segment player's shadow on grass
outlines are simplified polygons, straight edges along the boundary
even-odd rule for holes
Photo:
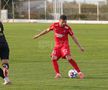
[[[97,86],[73,86],[72,88],[80,90],[80,89],[83,90],[83,89],[86,90],[84,89],[88,90],[86,89],[91,90],[95,90],[93,89],[97,90],[99,89],[100,90],[104,90],[102,89],[107,90],[108,88],[106,87],[99,86],[101,87]]]
[[[108,79],[108,77],[103,77],[105,76],[101,77],[97,76],[99,77],[87,76],[83,79],[104,79],[102,80],[107,79]],[[63,78],[69,79],[69,77],[65,77]],[[80,79],[78,77],[76,78],[72,78],[75,79]]]
[[[69,89],[69,90],[108,90],[107,86],[93,86],[93,85],[89,85],[89,84],[88,85],[69,85],[69,84],[67,85],[67,84],[60,85],[60,84],[53,84],[53,85],[51,84],[50,85],[46,85],[47,86],[50,87],[50,88],[53,87],[54,88],[55,87],[55,90],[57,88],[58,89],[58,88],[63,88],[63,90],[68,90]],[[63,87],[64,87],[64,88]]]
[[[95,77],[91,76],[88,76],[84,78],[87,79],[108,79],[108,77],[102,76],[104,77],[101,76],[100,78],[99,76]]]

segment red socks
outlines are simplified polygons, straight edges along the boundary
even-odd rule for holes
[[[74,60],[70,59],[69,62],[74,68],[77,72],[80,72],[80,70],[77,64]]]
[[[57,60],[52,60],[52,63],[56,74],[59,73],[60,73],[59,70],[59,66]],[[80,72],[80,70],[77,64],[74,60],[70,59],[69,62],[74,68],[77,72]]]
[[[56,74],[59,73],[60,73],[59,70],[59,66],[57,60],[52,60],[52,63]]]

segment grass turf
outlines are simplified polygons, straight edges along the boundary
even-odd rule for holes
[[[67,77],[68,70],[72,68],[68,63],[66,60],[59,60],[60,70],[62,75],[62,79],[56,80],[54,78],[54,72],[51,63],[50,56],[51,50],[52,52],[54,42],[53,41],[53,32],[51,32],[44,36],[37,39],[38,40],[33,40],[32,38],[34,34],[38,33],[49,26],[49,24],[41,24],[33,23],[25,24],[21,23],[23,24],[5,24],[5,32],[10,48],[10,77],[12,81],[13,84],[9,86],[3,86],[2,83],[2,79],[0,79],[0,89],[3,90],[108,90],[108,62],[108,54],[107,56],[108,50],[108,25],[84,25],[70,24],[70,25],[73,29],[75,34],[78,38],[79,42],[85,47],[85,51],[84,53],[80,53],[79,49],[77,47],[74,43],[71,38],[69,39],[70,43],[71,51],[73,58],[75,58],[82,71],[86,74],[86,78],[82,80],[77,79],[71,79]]]

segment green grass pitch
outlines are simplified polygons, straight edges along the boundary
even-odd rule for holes
[[[4,24],[6,37],[8,41],[10,48],[10,80],[11,78],[13,84],[9,86],[3,86],[2,84],[3,82],[1,78],[0,81],[0,90],[108,90],[108,25],[84,25],[70,24],[70,25],[73,29],[75,34],[78,38],[79,42],[84,46],[86,52],[82,53],[81,53],[70,37],[69,41],[70,41],[71,52],[73,57],[81,68],[82,72],[84,72],[86,77],[82,80],[75,78],[77,79],[71,79],[67,77],[68,70],[72,68],[66,60],[59,59],[60,70],[62,75],[62,78],[57,80],[54,79],[54,73],[51,62],[50,58],[50,54],[52,50],[54,45],[53,38],[53,32],[51,32],[44,36],[37,39],[38,40],[33,40],[32,37],[37,33],[45,29],[49,26],[49,24],[45,24],[31,23],[27,24],[21,23],[19,24]]]

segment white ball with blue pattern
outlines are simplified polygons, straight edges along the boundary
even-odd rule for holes
[[[76,78],[77,76],[77,71],[74,69],[72,69],[68,71],[68,76],[71,78]]]

